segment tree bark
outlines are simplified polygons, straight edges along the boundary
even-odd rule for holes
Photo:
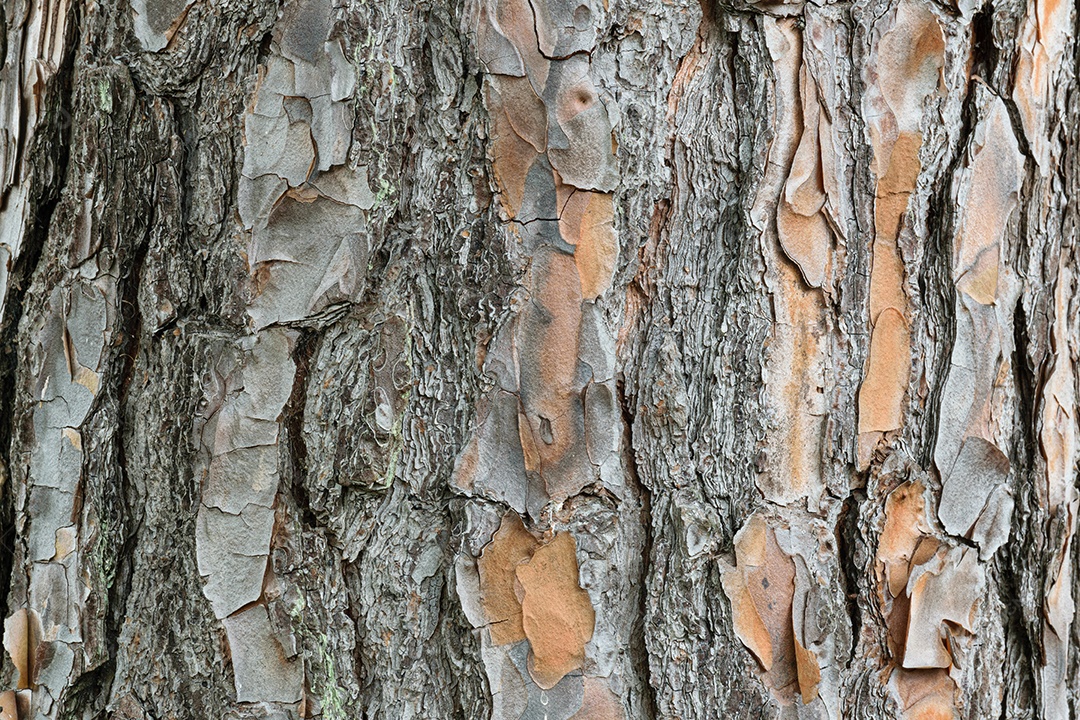
[[[859,3],[565,0],[360,1],[4,0],[0,5],[0,555],[0,718],[544,718],[1074,718],[1080,715],[1080,627],[1076,624],[1080,317],[1078,228],[1080,105],[1077,5],[1057,0]]]

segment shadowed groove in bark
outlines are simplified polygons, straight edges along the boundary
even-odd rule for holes
[[[642,679],[642,711],[645,717],[657,717],[657,704],[656,691],[651,681],[648,650],[645,631],[648,603],[648,579],[652,568],[653,534],[652,494],[639,477],[634,448],[633,435],[635,424],[631,404],[627,402],[623,379],[617,382],[618,399],[625,435],[625,453],[629,456],[626,463],[630,484],[639,494],[641,502],[641,521],[644,538],[642,546],[642,563],[638,581],[638,606],[631,652],[637,671]]]
[[[26,180],[37,196],[32,199],[24,245],[9,274],[7,293],[0,308],[0,419],[0,475],[0,619],[8,617],[13,609],[8,607],[15,551],[15,492],[12,483],[11,457],[17,395],[16,382],[19,362],[17,337],[25,299],[47,240],[53,214],[59,202],[67,175],[71,133],[73,78],[80,23],[79,5],[73,3],[70,9],[62,63],[48,83],[42,95],[52,101],[28,151],[40,158]],[[7,24],[3,12],[0,8],[0,63],[6,58]],[[0,646],[3,642],[4,628],[0,621]],[[5,195],[0,202],[6,204],[10,197]]]
[[[305,403],[307,398],[307,382],[309,369],[312,358],[317,350],[321,338],[318,332],[310,329],[300,329],[292,357],[296,369],[292,391],[283,411],[282,422],[287,438],[286,444],[291,470],[286,476],[293,500],[307,529],[321,528],[312,509],[304,481],[307,471],[307,448],[303,433]]]
[[[860,489],[854,489],[842,503],[839,519],[835,532],[837,543],[837,554],[841,567],[844,581],[848,615],[851,622],[851,645],[846,663],[850,667],[859,641],[862,624],[862,610],[859,602],[866,590],[865,583],[860,583],[860,558],[865,557],[864,542],[859,529],[860,506],[866,501],[866,492]]]
[[[1016,554],[1004,553],[997,558],[997,567],[1001,580],[999,595],[1006,617],[1006,651],[1015,670],[1020,670],[1004,688],[1006,697],[1002,701],[1003,717],[1009,706],[1008,695],[1020,695],[1019,705],[1034,703],[1041,691],[1037,673],[1040,660],[1036,648],[1041,627],[1037,624],[1029,624],[1025,618],[1020,580],[1025,571],[1041,574],[1041,565]],[[1012,520],[1018,543],[1026,546],[1025,537],[1030,531],[1030,512],[1026,509],[1039,503],[1034,497],[1034,488],[1037,481],[1035,455],[1039,444],[1033,430],[1036,420],[1036,411],[1033,402],[1038,384],[1033,370],[1027,360],[1031,341],[1028,335],[1028,325],[1023,303],[1018,303],[1014,315],[1014,351],[1012,362],[1019,391],[1019,443],[1010,452],[1021,453],[1025,461],[1024,466],[1015,473],[1014,491],[1017,497]]]

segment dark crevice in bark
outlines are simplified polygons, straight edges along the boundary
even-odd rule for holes
[[[31,202],[28,223],[23,236],[24,244],[9,273],[7,290],[0,313],[0,618],[7,618],[13,609],[8,606],[14,561],[16,531],[11,448],[15,432],[17,391],[16,386],[19,358],[18,327],[24,311],[24,302],[41,257],[66,178],[70,144],[74,65],[80,23],[79,6],[73,3],[70,13],[61,65],[41,96],[55,101],[53,105],[43,109],[43,121],[29,151],[39,158],[25,182],[31,183]],[[6,206],[10,196],[6,193],[0,200],[0,207]],[[4,635],[4,624],[0,622],[0,644]],[[7,53],[0,53],[1,61]]]
[[[617,383],[617,391],[622,420],[626,435],[627,459],[625,463],[631,486],[637,488],[641,502],[640,514],[644,541],[642,545],[642,556],[638,587],[638,614],[632,635],[631,656],[636,671],[642,679],[642,716],[650,718],[658,717],[656,691],[651,682],[649,663],[649,652],[645,636],[645,629],[648,605],[648,584],[654,541],[653,537],[652,494],[643,482],[638,472],[633,440],[634,416],[627,401],[624,384],[620,379]]]
[[[1022,598],[1029,596],[1024,584],[1043,586],[1046,569],[1036,560],[1038,553],[1016,549],[1031,547],[1032,532],[1043,517],[1036,494],[1039,440],[1036,433],[1039,425],[1037,399],[1042,393],[1042,378],[1048,357],[1044,352],[1037,368],[1031,364],[1039,352],[1039,342],[1031,337],[1027,312],[1021,297],[1013,310],[1013,355],[1010,360],[1016,385],[1017,419],[1009,452],[1009,457],[1022,459],[1021,466],[1014,468],[1012,480],[1015,500],[1011,522],[1011,543],[997,555],[996,562],[999,577],[998,594],[1004,610],[1006,657],[1010,660],[1014,681],[1008,684],[1007,693],[1002,701],[1003,713],[1008,707],[1007,694],[1018,696],[1014,707],[1042,706],[1042,685],[1038,675],[1041,664],[1041,625],[1031,620],[1039,614],[1025,607]],[[1007,110],[1013,134],[1025,159],[1024,176],[1020,197],[1023,210],[1023,198],[1031,198],[1038,181],[1038,168],[1024,129],[1020,111],[1012,96],[1011,87],[999,94]],[[1030,213],[1020,211],[1015,251],[1008,262],[1015,263],[1021,275],[1025,274],[1026,258],[1030,258],[1029,235],[1036,229],[1030,228]]]
[[[1026,314],[1022,303],[1018,303],[1014,313],[1014,352],[1011,362],[1014,369],[1019,413],[1014,447],[1010,451],[1010,457],[1023,457],[1023,466],[1017,470],[1014,491],[1018,496],[1011,521],[1017,546],[1029,546],[1025,538],[1030,528],[1026,522],[1030,515],[1026,508],[1039,505],[1034,495],[1037,439],[1034,434],[1037,421],[1035,406],[1038,381],[1027,360],[1031,342]],[[1019,655],[1019,662],[1013,661],[1012,669],[1028,671],[1014,677],[1013,682],[1007,684],[1007,691],[1021,696],[1018,706],[1028,705],[1039,695],[1040,685],[1037,674],[1040,661],[1035,638],[1025,618],[1026,612],[1022,602],[1024,594],[1021,582],[1025,572],[1042,574],[1036,564],[1027,562],[1031,558],[1019,557],[1007,551],[998,555],[999,595],[1005,614],[1005,642],[1013,652],[1007,652],[1011,659]],[[1003,699],[1003,709],[1009,705]]]
[[[273,37],[273,33],[268,31],[263,36],[259,44],[256,57],[256,65],[260,67],[265,67],[271,52],[271,46]]]
[[[866,579],[862,566],[857,560],[858,546],[862,541],[859,526],[860,509],[867,496],[863,490],[855,489],[844,499],[835,533],[838,545],[837,552],[845,584],[845,595],[848,615],[851,621],[851,646],[847,666],[850,667],[855,655],[861,633],[862,623],[862,610],[859,604],[859,599],[862,594],[859,578]]]
[[[992,79],[994,71],[998,63],[999,51],[994,41],[993,33],[994,11],[992,3],[986,2],[974,17],[972,21],[972,58],[971,75],[980,77],[988,81]]]
[[[351,628],[355,635],[356,641],[353,645],[351,655],[353,676],[360,681],[361,688],[369,688],[372,674],[369,669],[364,657],[364,612],[363,603],[360,597],[360,590],[364,585],[364,579],[361,574],[361,565],[367,550],[366,546],[353,562],[342,562],[342,578],[347,589],[348,601],[345,606],[344,611],[350,622]]]
[[[927,415],[915,452],[916,459],[920,466],[933,473],[935,449],[940,421],[941,405],[950,370],[957,329],[956,310],[957,295],[952,278],[952,245],[955,232],[956,214],[953,179],[965,161],[977,121],[975,103],[975,79],[971,79],[961,110],[961,126],[952,156],[941,175],[928,201],[926,257],[918,276],[920,296],[927,309],[927,331],[933,341],[935,352],[929,360],[935,381],[931,383],[926,403]]]
[[[300,330],[293,353],[293,358],[296,368],[292,390],[283,412],[283,425],[286,431],[287,447],[291,469],[289,480],[291,495],[303,523],[309,528],[320,527],[314,512],[304,482],[307,470],[307,448],[304,438],[304,417],[307,381],[310,365],[321,336],[315,331],[305,329]]]

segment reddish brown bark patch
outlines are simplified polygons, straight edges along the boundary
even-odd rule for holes
[[[480,581],[481,605],[490,624],[489,629],[492,642],[497,645],[509,644],[525,639],[525,634],[522,624],[522,609],[515,590],[516,569],[519,564],[529,560],[538,544],[535,538],[527,532],[518,516],[512,513],[504,517],[490,544],[486,546],[477,562]]]
[[[516,574],[523,593],[521,605],[524,631],[532,650],[529,667],[530,674],[540,688],[551,689],[568,673],[583,666],[585,655],[585,645],[592,637],[595,621],[595,613],[587,593],[580,587],[574,539],[568,533],[560,531],[550,543],[537,549],[529,561],[517,566]]]

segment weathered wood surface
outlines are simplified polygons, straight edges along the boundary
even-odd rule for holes
[[[1080,406],[1078,7],[1063,0],[844,3],[578,0],[359,1],[3,0],[0,9],[0,602],[3,619],[0,719],[53,718],[863,718],[1073,718],[1080,714],[1080,630],[1075,624]]]

